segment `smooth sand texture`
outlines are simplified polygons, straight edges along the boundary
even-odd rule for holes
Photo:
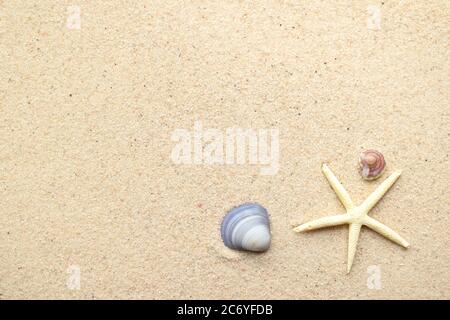
[[[335,5],[328,1],[112,1],[0,1],[0,298],[139,298],[285,298],[290,299],[339,298],[450,298],[450,238],[449,151],[450,147],[449,66],[449,1],[338,1]],[[175,165],[171,159],[173,130],[183,128],[192,130],[195,120],[201,120],[204,127],[225,130],[230,127],[280,129],[280,168],[277,175],[261,176],[258,165]],[[403,169],[402,176],[370,214],[398,232],[412,245],[407,251],[367,229],[362,229],[351,274],[346,275],[348,227],[340,227],[297,235],[291,228],[303,222],[344,210],[319,169],[326,161],[358,205],[395,169]],[[220,220],[228,209],[249,200],[264,204],[271,216],[273,239],[271,250],[261,255],[233,252],[222,245],[219,233]],[[364,182],[357,171],[358,153],[366,147],[382,150],[387,162],[387,172],[378,181]],[[66,26],[68,4],[81,7],[81,30],[74,30]],[[368,30],[368,4],[381,7],[381,30]],[[81,271],[81,289],[72,291],[67,285],[73,266]],[[381,289],[370,289],[367,284],[375,267],[381,271]]]

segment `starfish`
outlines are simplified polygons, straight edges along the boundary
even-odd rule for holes
[[[325,176],[346,210],[346,214],[341,214],[320,218],[300,225],[293,230],[299,232],[308,231],[321,228],[345,224],[349,224],[348,256],[347,273],[349,273],[353,263],[360,231],[362,226],[368,227],[394,242],[406,248],[409,247],[409,243],[396,232],[390,228],[373,218],[368,216],[369,212],[384,195],[401,175],[401,171],[397,170],[378,186],[374,192],[359,206],[355,206],[348,193],[327,165],[323,163],[322,170]]]

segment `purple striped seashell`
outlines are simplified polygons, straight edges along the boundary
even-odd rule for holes
[[[258,252],[262,252],[268,250],[270,246],[271,239],[269,217],[266,209],[260,205],[255,203],[250,203],[241,205],[230,210],[223,219],[221,226],[221,236],[225,245],[231,249]]]

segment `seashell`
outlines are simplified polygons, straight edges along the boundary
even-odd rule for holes
[[[221,236],[224,243],[227,247],[236,250],[241,250],[257,252],[262,252],[268,250],[270,246],[271,239],[269,217],[266,209],[260,205],[255,203],[250,203],[241,205],[230,210],[225,216],[221,225]]]
[[[371,149],[364,151],[360,154],[359,159],[359,163],[361,170],[361,174],[364,180],[372,180],[376,179],[381,176],[384,171],[386,163],[385,164],[384,156],[378,151]]]

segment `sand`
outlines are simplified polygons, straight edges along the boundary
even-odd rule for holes
[[[224,298],[255,299],[450,299],[449,166],[450,133],[449,80],[449,1],[376,1],[262,1],[21,1],[0,0],[0,214],[0,299],[127,299],[220,299]],[[230,127],[279,130],[279,170],[273,175],[261,175],[259,164],[175,164],[171,156],[175,143],[171,138],[175,129],[193,130],[195,121],[201,121],[203,127],[225,132]],[[412,246],[406,250],[368,229],[362,229],[352,271],[346,274],[348,228],[343,226],[304,234],[293,233],[292,228],[305,221],[345,211],[319,169],[326,161],[357,203],[362,201],[395,169],[403,169],[402,177],[369,214],[400,233]],[[251,201],[261,203],[269,211],[273,236],[271,249],[263,254],[239,253],[223,247],[218,229],[223,216],[232,206]],[[381,150],[387,161],[387,171],[378,181],[364,182],[357,171],[357,154],[366,147]]]

